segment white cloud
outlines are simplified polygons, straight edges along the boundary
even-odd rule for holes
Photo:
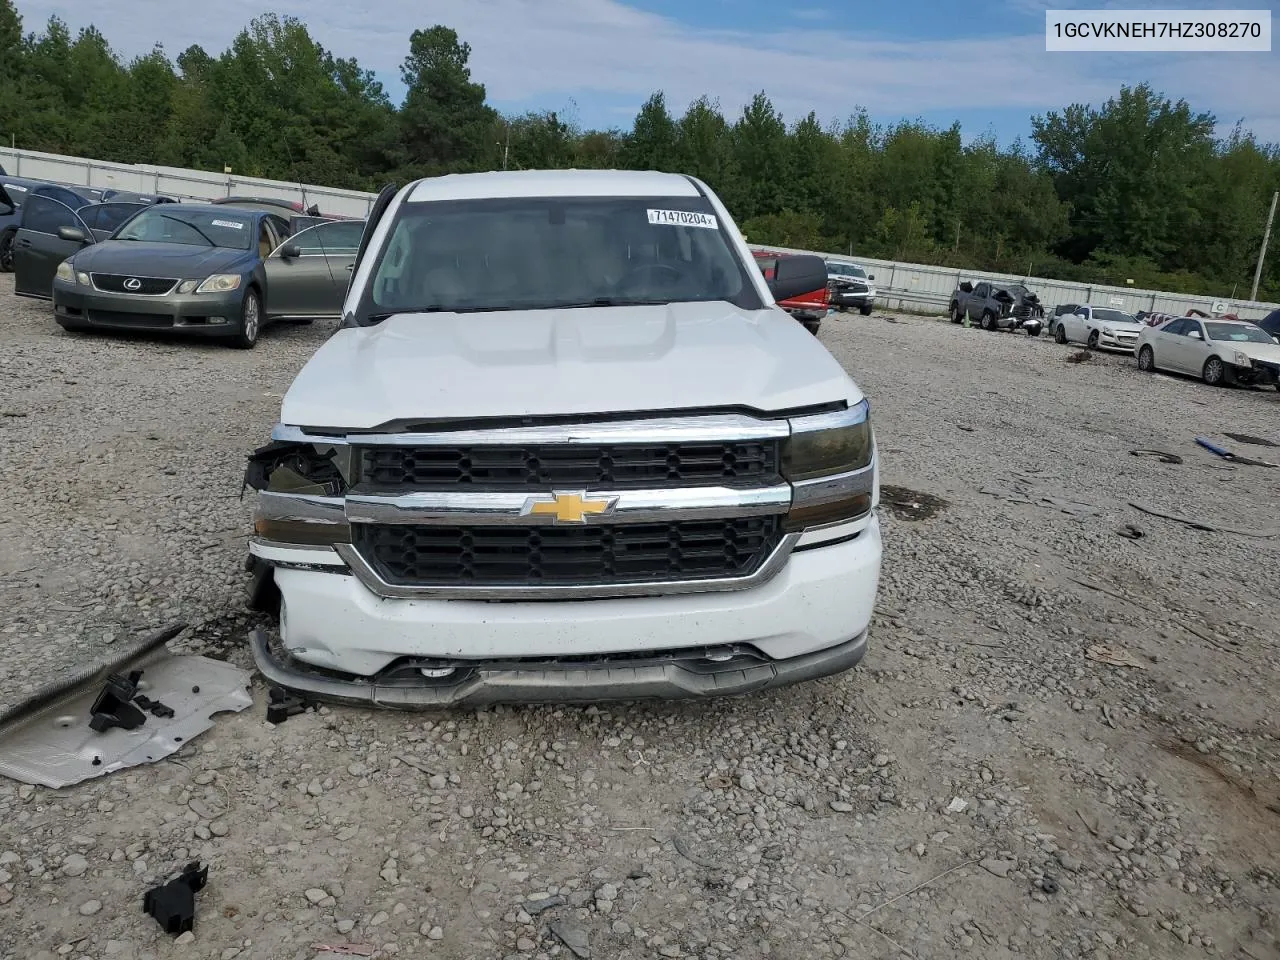
[[[763,88],[789,119],[815,109],[823,119],[842,118],[860,104],[880,116],[913,116],[924,112],[1020,109],[1032,114],[1076,101],[1102,101],[1124,84],[1150,78],[1158,88],[1233,121],[1240,116],[1261,135],[1280,140],[1280,124],[1272,95],[1277,69],[1274,55],[1210,55],[1160,59],[1045,53],[1042,26],[1017,36],[930,41],[853,39],[818,22],[781,34],[694,28],[611,0],[376,0],[375,10],[336,0],[268,0],[271,10],[303,19],[320,42],[341,56],[354,56],[366,67],[395,75],[413,29],[445,22],[471,44],[473,76],[486,84],[491,99],[510,102],[552,97],[551,108],[568,92],[591,91],[638,102],[655,89],[663,89],[675,110],[702,93],[716,98],[731,112]],[[222,0],[213,18],[205,7],[155,0],[17,0],[30,31],[55,12],[75,28],[94,22],[121,53],[142,53],[160,39],[172,56],[194,42],[216,53],[227,46],[237,31],[264,9],[264,0]],[[1028,8],[1040,0],[1009,0]]]

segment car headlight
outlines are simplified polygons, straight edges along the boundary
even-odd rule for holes
[[[241,284],[241,276],[237,274],[215,274],[202,281],[196,289],[196,293],[221,293],[235,291]]]
[[[1236,351],[1234,355],[1234,364],[1240,366],[1251,367],[1252,361],[1248,355],[1240,351]]]
[[[1102,327],[1102,335],[1105,337],[1114,337],[1117,333],[1109,327]]]
[[[55,275],[56,279],[71,283],[76,283],[75,272],[69,260],[61,262],[56,269]]]
[[[76,280],[79,284],[88,286],[91,285],[91,281],[89,273],[81,271],[76,273]]]
[[[869,416],[869,402],[865,399],[853,407],[833,413],[797,418],[791,421],[792,432],[783,448],[782,473],[793,486],[792,506],[783,528],[793,531],[856,519],[870,512],[875,481],[875,439]]]
[[[176,292],[180,294],[189,294],[195,291],[201,282],[197,280],[184,280],[177,287]]]

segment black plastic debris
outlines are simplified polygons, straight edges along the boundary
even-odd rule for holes
[[[269,700],[267,710],[267,721],[273,724],[281,724],[290,717],[304,712],[312,703],[309,699],[290,692],[279,686],[272,686],[268,692]]]
[[[201,868],[198,861],[193,861],[186,866],[178,877],[164,884],[147,891],[144,897],[144,912],[153,917],[168,934],[176,936],[193,929],[195,910],[195,893],[203,889],[207,882],[208,866]]]
[[[171,718],[175,716],[175,712],[172,708],[157,700],[153,700],[145,695],[137,694],[134,698],[134,702],[141,708],[156,717],[166,719]]]
[[[131,702],[137,692],[137,684],[142,671],[135,671],[126,676],[115,674],[109,675],[103,689],[95,700],[91,708],[90,729],[100,733],[113,728],[133,730],[145,723],[146,717],[140,708]]]

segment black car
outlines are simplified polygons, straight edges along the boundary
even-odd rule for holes
[[[94,202],[86,193],[46,181],[0,175],[0,223],[0,272],[11,272],[13,268],[13,241],[21,222],[23,206],[29,197],[38,195],[52,198],[72,210],[77,210]]]
[[[1280,338],[1280,309],[1273,311],[1264,318],[1255,323],[1273,337]]]

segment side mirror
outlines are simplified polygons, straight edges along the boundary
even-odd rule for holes
[[[64,226],[58,228],[57,234],[60,239],[70,242],[84,243],[88,242],[87,238],[84,232],[78,228]]]
[[[966,281],[959,284],[959,289],[963,292],[968,293],[972,293],[974,288],[971,282]]]
[[[868,280],[874,281],[876,276],[872,275],[868,275]]]
[[[1274,344],[1280,345],[1280,338],[1274,337],[1273,335],[1272,340]]]
[[[825,263],[820,257],[813,255],[798,255],[792,256],[780,257],[772,279],[766,281],[775,301],[781,301],[817,291],[826,289],[828,280]]]
[[[293,259],[301,256],[301,248],[296,244],[290,243],[283,246],[280,251],[280,254],[283,259]]]
[[[1199,340],[1203,340],[1202,334],[1197,330],[1193,330],[1188,332],[1188,337]]]

